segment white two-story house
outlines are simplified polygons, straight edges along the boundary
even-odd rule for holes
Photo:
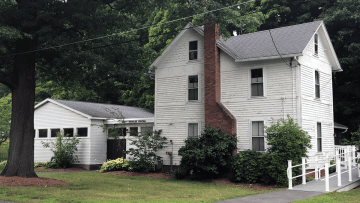
[[[173,151],[173,165],[179,165],[181,158],[178,154],[179,148],[184,145],[185,138],[199,136],[207,124],[216,127],[222,127],[226,133],[237,133],[237,143],[238,151],[250,149],[263,152],[267,147],[263,127],[271,125],[272,119],[278,120],[289,115],[311,136],[311,143],[313,147],[309,150],[309,157],[317,154],[322,155],[326,152],[333,152],[334,142],[334,134],[332,72],[342,71],[323,21],[307,23],[274,29],[236,36],[225,40],[218,36],[218,25],[206,25],[202,27],[196,27],[189,23],[153,63],[150,68],[154,68],[155,86],[155,129],[162,129],[163,135],[173,142],[159,154],[163,157],[165,166],[170,164],[170,157],[166,152]]]

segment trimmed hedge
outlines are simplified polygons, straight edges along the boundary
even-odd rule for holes
[[[119,158],[115,160],[112,160],[105,162],[104,163],[101,167],[100,172],[115,171],[119,171],[128,170],[129,168],[129,162],[126,160],[122,158]]]

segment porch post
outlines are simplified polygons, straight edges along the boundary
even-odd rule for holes
[[[329,190],[329,160],[326,160],[325,163],[325,191],[328,192]]]
[[[336,186],[340,187],[341,185],[341,167],[340,162],[341,160],[339,156],[339,151],[336,151],[336,169],[338,180],[338,185]]]
[[[318,169],[318,158],[319,157],[315,156],[315,180],[317,181],[319,178],[319,172],[317,171]]]
[[[289,184],[289,188],[287,189],[292,189],[292,160],[288,160],[288,171],[287,169],[288,174]]]
[[[305,176],[306,173],[305,166],[306,162],[305,164],[306,158],[307,157],[302,157],[302,184],[306,184],[306,174]]]
[[[349,182],[352,182],[352,165],[351,163],[352,159],[351,161],[352,157],[350,147],[349,145],[348,148],[348,155],[347,153],[348,161],[348,169],[349,173],[348,171],[349,177]]]

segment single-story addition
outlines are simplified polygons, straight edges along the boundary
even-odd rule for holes
[[[76,154],[79,160],[78,166],[88,169],[93,169],[97,168],[101,165],[108,159],[114,159],[120,157],[125,157],[123,151],[133,147],[130,145],[132,140],[136,138],[137,133],[153,130],[154,116],[153,110],[136,107],[86,102],[62,100],[48,98],[35,106],[34,119],[35,136],[34,157],[34,162],[44,162],[49,161],[53,155],[49,148],[44,148],[42,142],[56,141],[56,134],[61,131],[70,136],[77,134],[80,140]],[[117,131],[121,138],[120,141],[121,149],[117,148],[116,140],[108,138],[108,130],[104,130],[104,126],[119,128]]]

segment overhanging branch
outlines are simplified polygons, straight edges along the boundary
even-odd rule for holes
[[[0,71],[0,83],[1,83],[7,86],[11,89],[12,89],[16,86],[15,85],[13,78],[13,75],[11,74],[6,73],[2,71]]]

